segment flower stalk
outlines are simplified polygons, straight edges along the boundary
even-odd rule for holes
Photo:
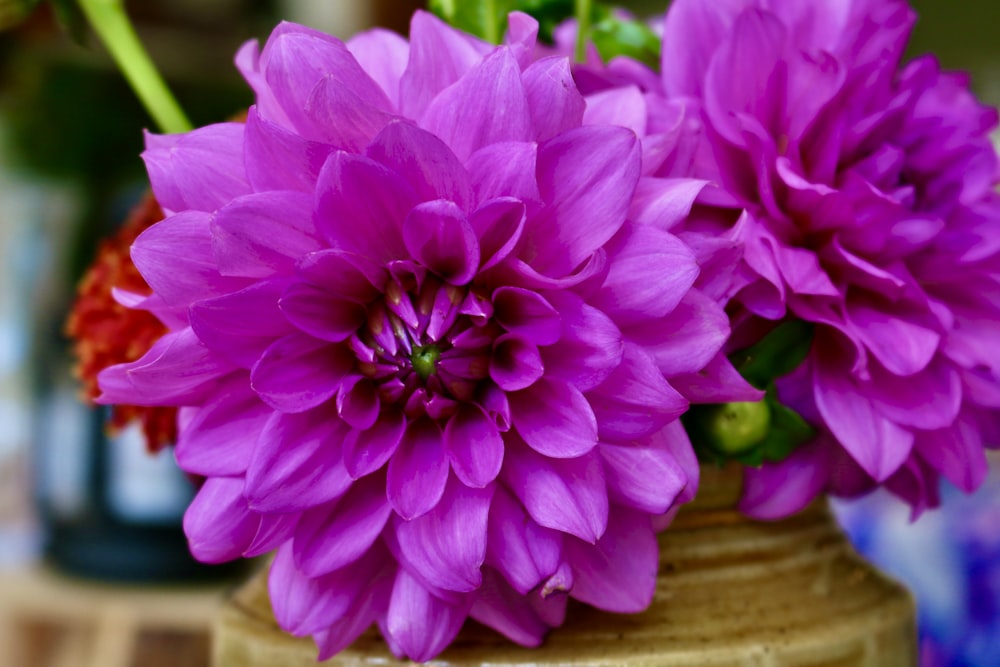
[[[192,126],[169,90],[138,37],[126,13],[123,0],[78,0],[81,10],[160,130],[166,133],[180,133],[190,131]]]
[[[586,60],[587,43],[591,30],[591,21],[593,9],[593,5],[592,0],[575,0],[575,13],[578,26],[574,56],[576,61],[582,63]]]

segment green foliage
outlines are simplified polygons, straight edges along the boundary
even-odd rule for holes
[[[77,43],[83,43],[85,32],[85,22],[81,12],[75,0],[48,0],[53,9],[60,24]],[[37,7],[42,4],[42,0],[0,0],[0,31],[11,29],[16,27],[26,20]]]
[[[758,403],[735,403],[716,405],[694,406],[684,418],[684,423],[701,459],[722,464],[733,460],[752,466],[785,460],[798,446],[815,437],[815,431],[800,414],[780,402],[775,383],[777,379],[794,371],[803,363],[812,345],[813,329],[809,323],[791,320],[780,324],[754,345],[733,354],[730,359],[746,380],[759,389],[766,390],[764,399]]]
[[[86,20],[76,0],[49,0],[55,11],[56,16],[60,24],[73,41],[79,44],[84,44],[87,32],[86,27],[87,25]]]
[[[494,43],[500,43],[507,28],[507,16],[512,11],[521,11],[534,17],[539,23],[539,38],[543,42],[552,44],[554,30],[559,24],[575,15],[574,0],[430,0],[429,5],[432,11],[453,26]],[[595,3],[590,18],[590,39],[606,61],[618,56],[627,56],[655,68],[659,67],[661,39],[642,21],[623,17],[613,6]]]
[[[553,29],[560,23],[574,14],[574,0],[429,0],[429,8],[449,24],[492,43],[500,43],[507,29],[507,17],[510,12],[517,11],[528,13],[539,21],[539,30],[542,41],[551,42]]]
[[[591,39],[604,60],[608,61],[619,56],[625,56],[641,62],[655,69],[659,69],[661,46],[661,39],[647,24],[639,20],[622,18],[607,10],[600,10],[605,15],[592,26]]]
[[[550,44],[554,42],[553,34],[556,27],[574,14],[574,0],[520,0],[516,2],[518,10],[529,14],[539,21],[539,37],[541,41]]]
[[[813,332],[812,325],[800,320],[789,320],[779,325],[756,344],[731,356],[731,360],[746,380],[759,389],[767,388],[774,380],[795,370],[805,359],[812,345]]]
[[[17,26],[29,16],[41,0],[0,0],[0,31],[12,28]]]

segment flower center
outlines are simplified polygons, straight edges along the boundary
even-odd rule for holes
[[[422,379],[426,380],[437,371],[435,366],[441,355],[440,349],[436,345],[416,346],[410,356],[410,360],[413,368]]]
[[[367,305],[367,321],[348,342],[357,356],[357,369],[371,384],[383,404],[397,404],[410,419],[425,414],[435,419],[446,418],[457,410],[460,404],[475,400],[482,382],[489,379],[490,357],[494,341],[503,331],[492,321],[493,307],[490,298],[467,287],[452,286],[431,275],[411,275],[399,269],[386,286],[382,298]]]

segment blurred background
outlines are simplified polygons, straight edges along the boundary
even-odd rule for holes
[[[179,523],[193,486],[174,466],[169,450],[148,456],[138,431],[125,431],[110,442],[103,425],[107,415],[80,402],[63,327],[77,281],[93,258],[100,239],[115,231],[143,192],[142,130],[153,125],[105,54],[85,30],[72,39],[44,6],[15,30],[0,34],[0,666],[82,665],[108,667],[208,664],[208,620],[222,592],[240,570],[197,566],[188,556]],[[944,489],[945,508],[911,523],[904,507],[878,494],[853,504],[838,504],[837,511],[859,548],[917,592],[926,665],[990,666],[1000,665],[1000,473],[996,464],[990,481],[972,498]],[[221,121],[246,108],[252,97],[231,63],[236,48],[250,38],[264,39],[279,19],[298,21],[343,37],[375,24],[403,31],[418,0],[134,0],[127,4],[145,43],[195,125]],[[912,53],[936,52],[947,68],[971,70],[976,91],[990,104],[1000,104],[1000,4],[993,0],[913,0],[921,18],[913,38]],[[622,2],[644,16],[663,11],[663,0]]]

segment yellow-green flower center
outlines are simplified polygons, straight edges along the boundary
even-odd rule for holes
[[[409,358],[413,368],[421,378],[425,380],[436,372],[436,363],[440,357],[441,353],[440,349],[436,345],[415,346]]]

